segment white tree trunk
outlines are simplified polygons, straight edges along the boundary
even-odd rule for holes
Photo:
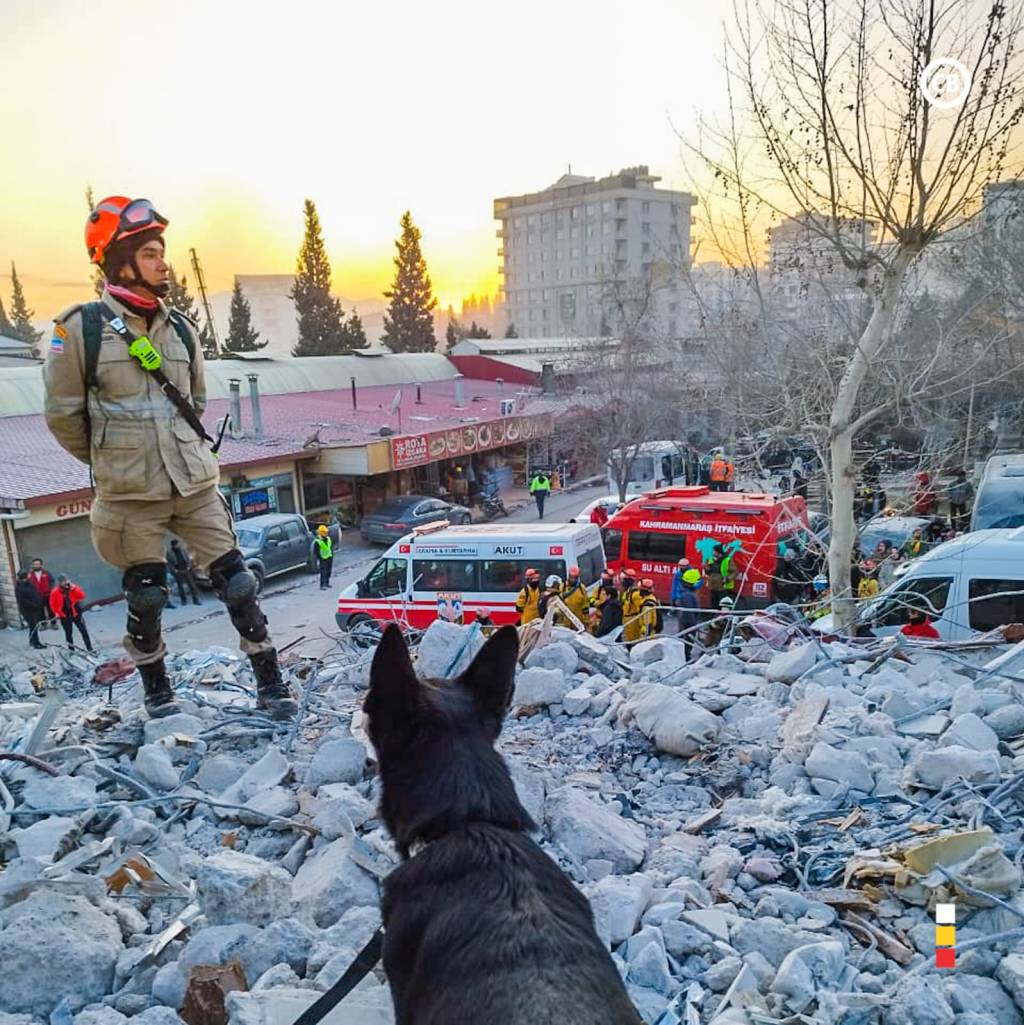
[[[829,576],[833,597],[832,606],[835,627],[843,633],[852,630],[856,614],[856,597],[851,590],[850,558],[856,534],[853,505],[856,473],[853,458],[853,442],[857,427],[855,413],[859,391],[873,363],[883,349],[892,329],[899,291],[907,269],[917,252],[902,247],[884,274],[871,316],[855,348],[838,387],[830,421],[829,439],[832,493],[832,531],[828,556]]]

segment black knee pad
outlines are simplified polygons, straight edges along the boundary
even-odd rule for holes
[[[162,611],[168,600],[168,591],[166,585],[166,568],[164,563],[150,563],[130,567],[124,574],[122,583],[128,608],[127,631],[140,651],[155,651],[160,645]]]
[[[210,566],[210,578],[219,597],[224,601],[232,621],[239,634],[251,642],[258,643],[264,641],[268,634],[266,617],[262,612],[258,598],[258,582],[245,563],[239,550],[235,549],[214,561]]]

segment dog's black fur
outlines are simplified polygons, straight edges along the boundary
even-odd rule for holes
[[[385,631],[373,661],[370,689],[365,701],[369,735],[377,751],[382,783],[381,813],[406,862],[385,879],[382,912],[385,927],[384,962],[399,1025],[475,1025],[484,1020],[507,1025],[639,1025],[639,1019],[608,953],[596,934],[589,903],[527,834],[537,828],[517,798],[506,764],[493,747],[511,700],[519,642],[514,628],[504,627],[491,637],[462,676],[443,683],[421,683],[416,676],[401,632],[393,625]],[[410,858],[413,845],[427,844]]]

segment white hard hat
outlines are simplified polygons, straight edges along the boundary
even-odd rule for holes
[[[545,582],[545,587],[561,586],[562,582],[561,578],[558,576],[553,574],[548,576]]]

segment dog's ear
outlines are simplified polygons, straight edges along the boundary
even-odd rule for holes
[[[461,682],[472,694],[480,711],[493,723],[495,730],[499,730],[513,695],[515,673],[518,655],[518,634],[514,626],[505,626],[491,636],[461,677]]]
[[[370,687],[364,702],[364,709],[370,719],[370,735],[375,744],[407,723],[416,706],[420,684],[414,671],[407,646],[401,631],[397,625],[389,624],[384,631],[374,656],[370,674]]]

